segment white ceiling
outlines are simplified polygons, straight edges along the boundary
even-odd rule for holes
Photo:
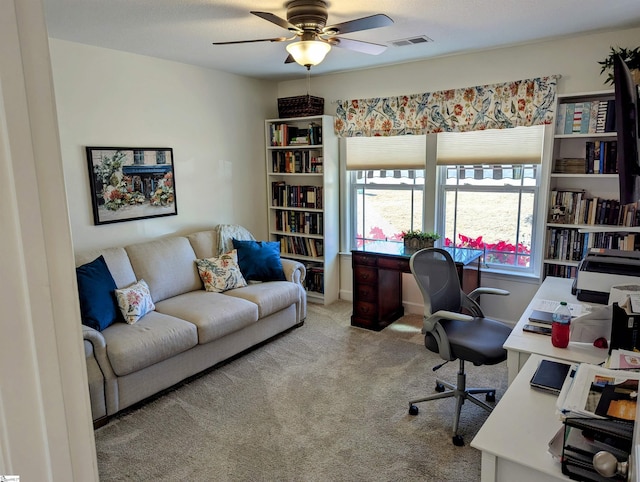
[[[44,0],[49,37],[157,57],[263,79],[282,80],[305,77],[305,68],[295,63],[283,64],[286,57],[285,43],[262,42],[237,45],[213,46],[211,42],[288,36],[288,32],[274,24],[250,14],[250,10],[266,11],[286,19],[286,0]],[[384,44],[397,40],[424,35],[434,41],[406,47],[389,46],[381,55],[374,56],[334,47],[322,64],[312,68],[313,75],[392,64],[475,50],[481,50],[591,32],[640,26],[640,0],[381,0],[330,0],[328,24],[334,24],[378,13],[389,15],[396,22],[392,26],[344,35],[348,38]]]

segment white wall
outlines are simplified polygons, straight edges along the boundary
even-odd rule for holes
[[[79,251],[93,248],[124,245],[174,233],[184,233],[207,228],[219,223],[238,223],[244,225],[260,238],[267,235],[264,148],[264,118],[277,116],[276,84],[144,56],[52,39],[50,44],[62,150],[74,250]],[[179,215],[96,226],[93,222],[85,146],[144,147],[173,147],[176,195]]]
[[[425,92],[503,82],[555,74],[562,76],[558,83],[558,93],[570,93],[602,90],[613,88],[604,84],[605,76],[600,76],[600,67],[596,62],[607,57],[611,46],[635,47],[640,37],[640,28],[595,34],[485,51],[469,54],[462,54],[380,68],[313,77],[311,94],[325,98],[325,114],[335,114],[335,100],[343,99],[378,97]],[[516,322],[538,287],[538,280],[515,281],[511,278],[507,278],[484,273],[483,285],[509,289],[513,294],[509,297],[483,297],[482,303],[487,315]],[[411,277],[405,276],[403,299],[406,310],[421,312],[422,299]],[[352,299],[351,258],[344,254],[341,258],[341,282],[340,291],[342,299]],[[278,84],[278,97],[297,95],[306,91],[306,84],[304,80],[282,82]],[[429,48],[416,46],[407,48]]]

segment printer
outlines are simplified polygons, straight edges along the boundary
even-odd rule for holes
[[[607,304],[611,288],[616,285],[627,284],[640,284],[640,252],[595,248],[591,248],[582,260],[579,265],[576,277],[573,283],[572,294],[576,295],[578,300],[593,303]]]

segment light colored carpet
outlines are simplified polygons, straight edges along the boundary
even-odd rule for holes
[[[141,407],[119,416],[95,432],[101,481],[318,481],[475,481],[480,479],[480,453],[468,445],[488,414],[469,402],[464,405],[460,429],[467,445],[455,448],[451,441],[453,398],[420,404],[420,415],[408,416],[408,400],[433,392],[435,375],[431,368],[440,362],[439,357],[425,349],[420,331],[421,316],[407,315],[381,332],[374,332],[350,326],[351,303],[340,301],[327,307],[311,304],[305,325]],[[491,367],[467,367],[469,385],[490,385],[497,388],[498,399],[506,389],[506,367],[505,363]],[[454,380],[458,363],[449,363],[437,372],[449,380]]]

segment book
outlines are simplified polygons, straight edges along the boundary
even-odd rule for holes
[[[535,309],[533,309],[528,317],[529,321],[544,324],[551,325],[553,320],[552,319],[553,312]],[[576,318],[573,315],[572,318]],[[574,259],[573,257],[570,259]]]
[[[571,368],[571,364],[546,359],[542,359],[530,381],[530,386],[557,394],[559,394]]]
[[[560,104],[557,109],[556,118],[556,131],[555,129],[556,134],[564,134],[565,119],[566,113],[566,104]]]
[[[589,133],[590,120],[591,112],[591,106],[592,102],[584,102],[582,110],[582,116],[580,124],[580,128],[579,132],[582,134],[586,134]]]
[[[558,398],[557,408],[562,417],[577,416],[604,419],[613,419],[631,421],[635,420],[640,372],[613,369],[586,363],[581,363],[575,366],[575,372],[566,378]]]
[[[630,350],[618,349],[612,349],[608,362],[608,367],[614,369],[632,369],[636,370],[640,369],[640,352]]]
[[[581,101],[577,103],[575,103],[573,111],[573,120],[572,129],[570,133],[581,133],[581,128],[583,112],[584,105]]]
[[[565,119],[564,134],[571,134],[573,131],[573,125],[575,108],[576,104],[574,103],[566,103],[565,106]]]

